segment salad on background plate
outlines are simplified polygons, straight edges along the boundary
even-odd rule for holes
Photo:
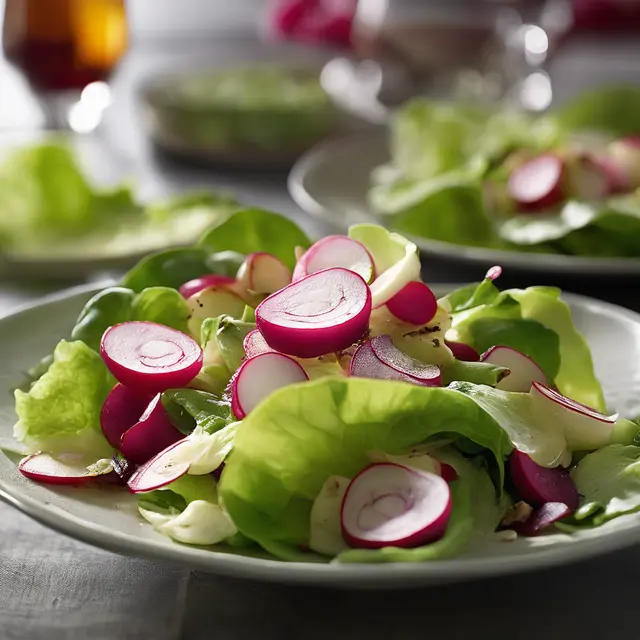
[[[417,99],[406,104],[392,121],[390,143],[391,161],[373,170],[368,200],[371,207],[392,228],[416,237],[474,247],[599,258],[640,258],[640,89],[632,87],[614,87],[579,96],[570,103],[541,117],[504,110],[492,113],[476,108]]]
[[[240,209],[206,232],[195,246],[151,254],[125,275],[121,282],[92,296],[69,333],[41,363],[35,363],[21,389],[15,390],[15,449],[26,454],[17,469],[30,480],[47,484],[102,487],[115,503],[134,493],[140,516],[159,533],[186,545],[220,545],[239,554],[258,547],[280,560],[347,563],[424,562],[459,556],[486,544],[591,529],[640,510],[639,425],[606,408],[587,343],[573,325],[570,309],[556,288],[498,289],[501,268],[493,267],[481,282],[462,287],[438,299],[422,279],[417,247],[400,235],[371,224],[354,225],[345,236],[329,236],[313,243],[289,219],[260,209]]]

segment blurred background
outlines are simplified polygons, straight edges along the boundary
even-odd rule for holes
[[[0,0],[3,51],[0,60],[0,184],[6,187],[0,199],[0,276],[6,282],[22,281],[67,283],[121,273],[146,251],[191,242],[201,230],[198,224],[161,221],[148,208],[177,195],[206,191],[218,198],[229,198],[288,214],[316,237],[362,219],[391,220],[379,206],[381,188],[411,177],[414,192],[417,178],[405,170],[401,176],[399,157],[411,157],[416,167],[438,147],[437,135],[451,125],[450,116],[461,105],[491,113],[525,114],[517,136],[583,92],[614,84],[634,89],[640,81],[640,2],[631,0],[189,0]],[[545,242],[532,251],[552,253],[550,262],[509,238],[481,245],[419,231],[432,279],[464,280],[496,261],[509,265],[523,284],[532,265],[535,278],[574,277],[572,289],[581,289],[580,278],[594,273],[591,258],[614,259],[597,270],[608,276],[640,275],[640,244],[595,254],[583,243]],[[594,153],[609,162],[616,139],[633,137],[635,124],[607,98],[594,108],[609,119],[624,118],[627,128],[613,126]],[[407,123],[407,103],[418,97],[432,116],[418,149],[399,139],[398,132]],[[77,207],[72,184],[86,183],[88,189],[101,190],[101,206]],[[447,123],[430,130],[441,104],[447,104]],[[626,95],[627,111],[640,104],[633,92]],[[544,214],[559,214],[571,193]],[[120,189],[118,199],[104,200],[104,189]],[[481,137],[467,129],[464,145]],[[163,209],[183,214],[183,202]],[[327,151],[326,140],[347,142]],[[627,196],[637,187],[633,181],[625,183]],[[586,194],[600,200],[614,192]],[[581,118],[595,110],[581,106]],[[334,160],[348,157],[349,168]],[[461,168],[460,158],[447,171]]]

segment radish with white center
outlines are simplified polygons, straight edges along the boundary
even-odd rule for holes
[[[140,467],[132,474],[127,483],[130,491],[133,493],[146,492],[158,489],[173,482],[187,473],[191,463],[193,448],[191,443],[186,437],[181,440],[169,446]]]
[[[567,470],[560,468],[549,468],[538,465],[526,454],[514,449],[509,458],[509,468],[511,479],[518,496],[529,504],[537,507],[549,502],[561,502],[565,504],[573,511],[579,507],[579,499],[576,487]]]
[[[264,353],[251,358],[242,364],[231,381],[232,410],[237,419],[241,420],[265,398],[278,389],[289,385],[307,381],[308,377],[303,368],[291,357],[278,353]]]
[[[247,334],[243,342],[243,346],[246,357],[249,358],[259,355],[263,353],[274,352],[274,351],[268,344],[262,335],[259,330],[255,329]]]
[[[291,281],[291,273],[285,264],[273,255],[263,252],[257,252],[248,255],[236,274],[237,284],[241,287],[256,294],[271,294],[287,286]]]
[[[230,277],[216,274],[208,274],[189,281],[179,287],[179,291],[184,298],[187,299],[205,289],[211,287],[229,287],[235,285],[235,279]]]
[[[610,416],[605,415],[587,406],[577,402],[538,382],[534,382],[530,391],[530,396],[534,413],[537,418],[548,423],[557,424],[559,429],[563,430],[568,447],[572,451],[592,450],[605,446],[610,443],[613,431],[619,416],[617,414]]]
[[[184,438],[183,434],[177,430],[170,420],[168,415],[162,403],[162,394],[157,394],[152,400],[138,421],[122,435],[119,448],[126,458],[138,464],[142,464],[167,447]]]
[[[122,436],[127,430],[139,421],[153,398],[152,394],[140,394],[133,389],[117,383],[110,392],[103,404],[100,415],[100,422],[103,434],[112,447],[119,450]]]
[[[333,267],[342,267],[350,270],[361,276],[368,284],[373,281],[375,274],[373,259],[365,247],[359,242],[346,236],[332,235],[319,240],[299,258],[293,274],[293,282],[322,270]]]
[[[203,356],[202,349],[192,338],[181,332],[153,322],[135,322],[122,323],[109,328],[103,335],[100,348],[100,354],[108,368],[118,382],[143,394],[164,392],[168,389],[184,387],[198,375],[202,366]]]
[[[295,282],[264,300],[255,311],[257,326],[269,345],[277,351],[302,358],[313,358],[330,353],[344,350],[362,338],[367,329],[371,312],[371,292],[364,280],[354,272],[343,268],[331,268],[316,273]]]
[[[389,335],[375,336],[370,341],[371,348],[375,356],[385,365],[392,368],[401,373],[409,376],[415,380],[417,384],[421,384],[427,386],[441,386],[442,382],[441,372],[438,366],[427,364],[409,356],[396,347]]]
[[[509,369],[510,374],[502,378],[496,387],[505,391],[528,393],[534,382],[547,384],[548,380],[540,367],[530,358],[518,350],[505,346],[493,346],[481,356],[481,361]]]
[[[508,184],[509,193],[522,211],[533,211],[547,209],[559,203],[564,199],[563,186],[563,180],[565,169],[563,160],[555,154],[545,154],[532,159],[514,170],[509,179]]]
[[[626,137],[611,143],[608,150],[617,166],[627,179],[627,187],[630,191],[640,186],[640,135]]]
[[[428,544],[442,538],[446,531],[452,508],[451,493],[447,482],[438,475],[391,463],[376,463],[364,469],[350,483],[343,500],[341,511],[342,536],[351,547],[372,549],[390,546],[412,548]]]
[[[201,290],[187,300],[189,311],[188,329],[193,338],[200,339],[201,325],[205,319],[218,317],[222,315],[228,315],[234,318],[241,318],[246,306],[245,301],[235,292],[224,286],[212,286]]]
[[[535,536],[558,521],[572,513],[572,511],[569,506],[561,502],[548,502],[543,504],[533,511],[529,517],[525,522],[515,523],[509,527],[513,529],[520,535],[527,537]]]
[[[461,361],[476,362],[480,360],[480,356],[477,351],[470,346],[464,343],[445,340],[445,345],[449,348],[456,359]]]
[[[415,325],[426,325],[433,319],[436,314],[438,307],[437,299],[429,287],[425,284],[419,281],[414,281],[409,283],[395,295],[386,303],[389,310],[394,316],[404,322]]]
[[[83,485],[95,480],[107,481],[107,476],[111,476],[115,472],[110,460],[105,464],[87,466],[83,458],[74,454],[65,454],[55,457],[47,453],[36,453],[23,458],[18,466],[19,470],[25,477],[41,483],[59,485]]]

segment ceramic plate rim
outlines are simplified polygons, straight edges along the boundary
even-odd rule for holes
[[[54,506],[20,493],[18,486],[0,478],[0,498],[35,520],[61,533],[100,548],[125,554],[169,561],[215,574],[273,582],[344,588],[402,588],[420,585],[453,583],[531,571],[584,560],[630,546],[637,542],[640,529],[640,517],[632,525],[569,545],[558,543],[517,559],[506,555],[502,558],[491,557],[464,558],[413,564],[345,565],[286,562],[244,556],[151,540],[144,540],[93,523]],[[6,319],[34,312],[51,304],[84,296],[101,289],[106,283],[92,283],[71,288],[21,306],[0,316],[0,327]],[[591,307],[621,316],[640,326],[640,314],[614,304],[575,294],[562,294],[566,302],[586,308]],[[433,287],[443,292],[462,285],[445,283]]]
[[[640,258],[592,258],[576,256],[528,253],[468,246],[423,238],[402,233],[413,241],[424,254],[449,260],[458,260],[476,264],[500,264],[505,267],[523,269],[530,271],[590,275],[640,275]],[[319,143],[303,154],[292,167],[287,180],[288,190],[295,203],[305,212],[343,230],[347,228],[342,216],[327,209],[320,200],[306,189],[305,180],[311,172],[324,165],[327,158],[337,157],[341,149],[350,148],[360,143],[366,137],[387,135],[379,131],[373,130],[367,133],[356,133]],[[373,214],[369,214],[370,222],[378,224],[384,223],[384,219],[376,218]]]

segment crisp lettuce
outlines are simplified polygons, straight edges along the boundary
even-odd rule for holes
[[[177,389],[167,391],[163,394],[162,401],[165,408],[168,412],[177,428],[184,433],[190,433],[197,427],[207,433],[212,434],[229,424],[231,420],[231,411],[229,401],[221,400],[217,395],[194,389]]]
[[[255,408],[239,426],[233,449],[222,475],[220,490],[225,505],[240,531],[272,551],[287,546],[308,544],[310,513],[313,502],[326,479],[333,475],[352,477],[368,463],[367,453],[376,450],[391,453],[400,453],[432,436],[445,434],[455,439],[464,437],[486,450],[497,478],[498,487],[502,486],[503,461],[511,449],[511,444],[501,427],[470,398],[449,389],[420,387],[403,383],[353,378],[326,378],[278,390]],[[310,411],[308,407],[323,407],[321,412]]]
[[[136,320],[153,322],[167,326],[178,330],[187,333],[187,322],[189,314],[189,308],[186,301],[180,293],[174,289],[167,287],[151,287],[145,289],[136,296],[132,305],[132,317]]]
[[[51,453],[72,452],[81,452],[96,459],[110,455],[111,448],[102,434],[99,417],[102,405],[114,383],[99,355],[81,341],[68,342],[60,341],[53,354],[53,362],[46,373],[32,385],[28,393],[19,390],[15,391],[16,410],[19,419],[14,429],[14,435],[32,451],[46,451]]]

